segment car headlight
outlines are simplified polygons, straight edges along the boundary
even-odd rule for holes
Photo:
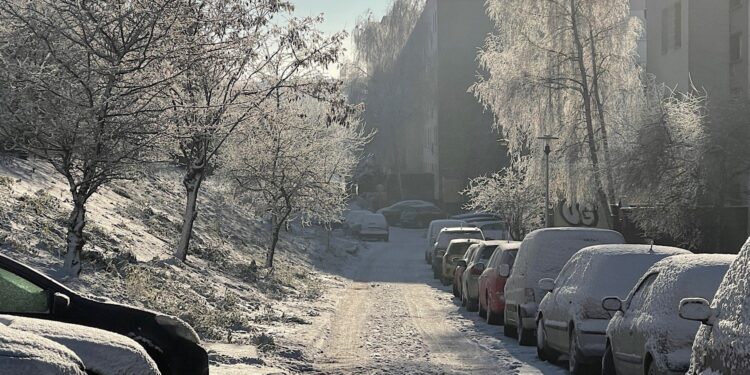
[[[184,339],[196,344],[200,344],[200,339],[198,335],[192,327],[181,319],[172,316],[164,315],[157,315],[155,319],[157,323],[168,328],[177,336]]]

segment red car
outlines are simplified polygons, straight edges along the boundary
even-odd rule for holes
[[[454,296],[460,300],[462,299],[461,283],[462,275],[467,266],[467,262],[478,249],[480,244],[472,244],[467,250],[463,258],[456,263],[456,267],[454,272],[453,283],[453,292]]]
[[[500,275],[500,269],[505,268],[508,272],[512,267],[521,243],[508,241],[500,244],[487,263],[487,266],[479,278],[479,315],[484,318],[490,324],[500,324],[503,320],[503,314],[505,307],[504,289],[509,273],[504,277]],[[500,267],[506,265],[508,267]]]

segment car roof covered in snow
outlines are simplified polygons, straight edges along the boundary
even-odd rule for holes
[[[74,352],[62,345],[37,335],[8,327],[0,323],[0,367],[2,373],[13,374],[58,375],[85,375],[83,362]]]
[[[560,271],[566,263],[575,253],[584,248],[595,245],[604,244],[621,244],[625,242],[621,234],[611,230],[591,228],[573,228],[563,227],[561,228],[548,228],[536,230],[526,235],[519,249],[519,254],[514,264],[515,271],[511,274],[511,278],[523,278],[525,284],[531,288],[538,288],[538,281],[543,278],[556,278]]]
[[[682,255],[693,254],[688,250],[676,247],[655,245],[629,244],[606,244],[602,245],[595,245],[584,248],[575,254],[575,257],[592,256],[609,256],[633,254],[654,254],[677,255]]]
[[[463,227],[448,227],[441,229],[440,233],[445,232],[481,232],[481,229],[474,227],[469,226],[465,226]]]
[[[499,249],[503,250],[516,250],[520,248],[521,242],[519,241],[497,240],[489,240],[485,241],[482,241],[483,244],[491,246],[495,246]]]
[[[157,366],[142,346],[132,339],[119,334],[99,329],[78,325],[48,320],[8,315],[0,315],[0,324],[20,331],[29,332],[60,344],[72,350],[83,362],[87,370],[103,374],[132,374],[155,375],[159,373]]]
[[[681,299],[691,297],[699,297],[710,299],[714,296],[719,285],[731,264],[737,256],[721,254],[693,254],[691,255],[678,255],[665,258],[656,263],[646,272],[646,276],[655,273],[659,273],[654,282],[647,303],[652,310],[675,316],[678,314],[677,308]]]

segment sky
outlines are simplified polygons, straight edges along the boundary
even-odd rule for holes
[[[295,15],[300,17],[311,16],[324,15],[325,21],[320,27],[322,31],[328,34],[332,34],[344,30],[350,34],[356,23],[356,18],[369,10],[373,12],[374,19],[380,19],[384,14],[392,0],[290,0],[295,6]],[[350,36],[345,42],[345,48],[348,50],[346,56],[351,56],[353,45]],[[338,76],[338,67],[330,67],[329,74],[336,77]]]

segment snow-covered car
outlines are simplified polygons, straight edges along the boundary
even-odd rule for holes
[[[372,214],[372,212],[365,210],[352,210],[347,213],[345,217],[344,224],[344,229],[350,233],[356,234],[359,230],[361,225],[361,219],[366,215]]]
[[[616,313],[607,327],[605,352],[602,360],[602,375],[685,374],[689,367],[692,345],[699,327],[699,322],[679,318],[679,305],[682,299],[689,297],[712,298],[735,256],[731,255],[702,254],[700,255],[679,255],[668,257],[654,264],[640,279],[624,301],[617,297],[608,297],[602,300],[602,305],[605,310]]]
[[[472,258],[474,253],[479,249],[480,245],[478,242],[469,246],[463,258],[457,261],[454,273],[453,280],[453,292],[454,296],[460,300],[462,300],[462,293],[461,286],[462,276],[466,268],[470,258]]]
[[[482,230],[484,235],[487,240],[510,240],[510,233],[509,228],[507,223],[503,221],[494,220],[492,221],[484,221],[468,222],[471,224]]]
[[[455,269],[459,260],[463,259],[468,249],[473,244],[478,243],[482,240],[474,239],[457,239],[455,240],[451,240],[442,259],[442,264],[440,278],[444,285],[452,284]]]
[[[540,288],[549,292],[542,300],[537,317],[537,353],[541,360],[556,360],[561,353],[568,353],[569,371],[573,374],[585,373],[592,365],[598,367],[605,350],[606,338],[606,330],[611,314],[603,308],[601,302],[603,298],[611,296],[625,298],[639,278],[655,263],[669,256],[691,254],[689,251],[675,247],[640,245],[599,245],[585,248],[577,252],[566,264],[555,280],[549,279],[539,280]]]
[[[466,222],[462,220],[444,219],[430,221],[426,235],[426,239],[425,260],[429,265],[431,262],[429,255],[433,247],[438,235],[442,229],[450,227],[461,227],[468,226]]]
[[[475,212],[471,213],[468,213],[456,215],[451,216],[450,219],[454,219],[467,221],[478,220],[501,220],[502,218],[496,214],[483,212]]]
[[[26,265],[0,254],[0,314],[30,317],[86,326],[120,334],[132,339],[142,346],[158,366],[160,372],[165,375],[176,374],[188,374],[205,375],[209,372],[207,352],[200,346],[199,337],[190,326],[178,318],[143,309],[115,303],[96,300],[80,295],[54,280]]]
[[[461,277],[462,305],[465,306],[467,311],[478,311],[479,304],[478,279],[485,269],[487,263],[501,244],[508,243],[505,241],[480,241],[478,248],[466,262],[465,269]]]
[[[433,271],[433,275],[436,279],[440,279],[442,268],[442,261],[446,250],[450,242],[455,239],[475,239],[484,240],[484,236],[480,229],[473,227],[454,227],[450,228],[443,228],[438,235],[429,256]]]
[[[706,374],[720,374],[725,375],[750,374],[750,282],[750,239],[745,244],[725,275],[710,305],[707,299],[691,294],[689,299],[683,299],[680,303],[680,317],[701,322],[701,324],[693,344],[690,369],[687,373],[691,375]]]
[[[83,362],[74,352],[60,344],[28,332],[19,331],[0,324],[0,368],[3,374],[63,375],[87,375]]]
[[[400,223],[401,215],[403,211],[410,207],[421,206],[433,206],[435,205],[427,201],[419,200],[404,200],[396,203],[390,206],[382,208],[377,210],[377,213],[383,214],[386,218],[390,226],[394,226]],[[425,224],[429,222],[428,220]]]
[[[408,206],[402,210],[398,221],[398,225],[405,228],[425,228],[433,220],[445,218],[445,213],[438,207],[432,204],[426,204],[424,205],[420,205]]]
[[[363,240],[372,239],[377,239],[385,241],[389,241],[389,227],[385,217],[381,214],[374,213],[376,214],[367,214],[362,216],[358,232],[358,236]]]
[[[502,241],[488,262],[487,266],[480,276],[478,281],[479,289],[479,315],[485,318],[488,324],[502,324],[505,305],[504,290],[506,281],[510,274],[521,242],[517,241]]]
[[[621,244],[625,242],[623,236],[618,232],[604,229],[582,228],[570,228],[564,227],[539,229],[528,234],[522,242],[514,266],[514,271],[506,281],[505,290],[504,335],[512,337],[517,337],[521,345],[533,345],[535,340],[537,310],[539,304],[546,293],[539,288],[539,280],[546,278],[555,279],[567,261],[579,250],[586,247],[603,244]]]
[[[30,334],[36,335],[57,343],[71,350],[81,359],[87,372],[102,375],[136,374],[143,375],[158,375],[159,371],[156,364],[143,347],[133,340],[124,336],[104,330],[66,323],[32,318],[8,315],[0,315],[0,325]]]

